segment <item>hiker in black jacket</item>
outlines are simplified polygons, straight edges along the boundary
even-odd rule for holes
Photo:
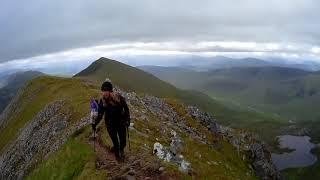
[[[95,132],[96,127],[104,116],[107,129],[109,135],[113,143],[112,151],[114,151],[115,157],[119,160],[124,160],[124,149],[126,145],[126,137],[127,129],[130,123],[130,115],[128,107],[124,97],[117,93],[113,92],[113,87],[110,81],[106,81],[102,84],[101,89],[102,93],[102,97],[99,102],[98,115],[93,124],[93,129]]]

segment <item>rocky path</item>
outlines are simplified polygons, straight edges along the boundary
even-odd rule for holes
[[[95,141],[96,160],[95,164],[97,170],[103,170],[107,171],[107,175],[106,179],[126,179],[130,180],[139,179],[143,180],[152,179],[156,179],[165,180],[172,179],[165,171],[163,167],[160,167],[160,161],[147,161],[143,158],[143,154],[134,154],[131,152],[126,152],[126,159],[122,162],[118,162],[114,155],[112,151],[111,153],[111,148],[103,144],[100,133],[98,134]],[[90,144],[93,146],[94,139],[90,137]]]

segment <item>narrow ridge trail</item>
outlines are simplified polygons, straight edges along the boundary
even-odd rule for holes
[[[124,161],[118,162],[115,157],[113,152],[111,151],[111,147],[106,146],[103,142],[101,138],[101,133],[98,132],[96,136],[95,142],[93,137],[90,138],[89,141],[93,148],[95,143],[95,150],[96,157],[95,166],[97,170],[103,170],[107,171],[107,175],[106,179],[126,179],[131,180],[136,179],[143,180],[152,179],[167,180],[174,179],[173,177],[164,171],[159,171],[160,165],[160,160],[147,161],[143,158],[145,153],[153,153],[151,152],[141,152],[141,154],[133,153],[126,150],[126,156]]]

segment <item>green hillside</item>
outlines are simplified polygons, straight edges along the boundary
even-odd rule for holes
[[[68,127],[78,124],[81,119],[88,115],[88,104],[90,97],[95,97],[99,96],[99,85],[91,81],[74,78],[63,78],[44,76],[31,81],[24,89],[19,99],[22,105],[19,105],[20,111],[9,118],[6,126],[2,127],[0,133],[1,138],[0,145],[1,152],[8,148],[8,144],[16,139],[19,135],[20,129],[26,126],[36,115],[43,108],[50,103],[61,100],[65,102],[64,108],[58,113],[69,115],[68,123]],[[34,169],[31,169],[27,179],[86,179],[90,178],[99,179],[103,179],[107,176],[115,176],[124,170],[114,170],[97,168],[96,163],[99,162],[99,157],[103,157],[99,148],[94,153],[90,139],[91,131],[89,126],[85,126],[68,138],[67,142],[56,152],[52,154],[45,161],[41,154],[34,157],[38,159]],[[185,143],[186,149],[182,152],[185,158],[193,164],[193,177],[206,177],[228,179],[256,179],[248,165],[231,145],[223,140],[216,141],[216,145],[220,149],[211,149],[194,139],[186,132],[178,131],[178,133],[183,139]],[[127,163],[136,163],[138,157],[141,168],[136,169],[136,173],[145,173],[149,171],[158,173],[157,167],[161,166],[165,167],[164,177],[174,177],[180,179],[191,178],[190,175],[180,172],[177,167],[165,162],[159,163],[156,156],[152,155],[151,150],[146,151],[144,148],[151,147],[156,140],[164,144],[170,143],[170,133],[164,134],[159,131],[166,127],[164,122],[157,120],[158,117],[151,114],[145,114],[149,120],[147,124],[142,118],[143,108],[131,103],[130,108],[133,112],[135,127],[136,131],[131,132],[131,152],[126,152],[134,159],[129,159]],[[205,135],[211,142],[215,137],[208,132],[207,128],[202,126],[196,121],[187,117],[184,112],[181,116],[185,116],[192,127],[197,129],[197,132]],[[103,125],[98,129],[99,139],[97,147],[110,146],[111,142],[106,134],[106,131]],[[182,107],[177,102],[167,99],[176,110]],[[132,164],[122,164],[119,168],[134,165]],[[202,158],[210,163],[203,162]],[[146,172],[142,169],[146,167]]]
[[[197,80],[200,79],[204,78],[203,72],[199,72],[184,68],[180,67],[172,67],[152,66],[139,66],[136,68],[138,68],[146,72],[150,73],[154,75],[162,80],[164,80],[177,87],[183,89],[190,89],[191,86],[197,87],[197,86],[201,85],[201,81]]]
[[[168,83],[161,80],[153,75],[141,70],[116,61],[105,58],[101,58],[92,64],[87,68],[76,75],[75,76],[76,78],[91,79],[101,82],[107,77],[111,79],[116,84],[128,91],[133,91],[137,93],[145,93],[167,98],[173,98],[178,99],[186,104],[195,105],[215,116],[219,122],[232,127],[248,129],[255,132],[259,132],[262,138],[270,143],[274,143],[274,137],[279,134],[280,128],[288,124],[276,116],[255,111],[251,111],[246,108],[241,108],[223,105],[222,103],[213,99],[207,95],[199,91],[189,90],[181,90]],[[262,129],[259,127],[266,127]]]
[[[278,114],[286,119],[296,121],[310,121],[319,120],[320,114],[313,105],[320,101],[320,76],[318,75],[299,70],[282,68],[277,71],[269,71],[261,73],[253,74],[247,76],[247,72],[244,72],[244,77],[238,73],[233,74],[217,73],[213,73],[210,79],[200,87],[202,91],[212,96],[217,96],[222,97],[227,100],[232,100],[264,111]],[[243,71],[247,71],[244,68]]]
[[[161,79],[171,83],[181,88],[198,90],[207,94],[211,97],[218,99],[225,104],[251,108],[256,110],[274,114],[276,116],[280,116],[284,119],[296,121],[316,121],[320,118],[320,114],[315,105],[320,99],[320,75],[316,72],[312,73],[303,70],[280,67],[260,67],[223,69],[206,72],[199,72],[187,71],[180,68],[164,67],[140,67],[143,69],[155,75]]]
[[[44,77],[39,77],[27,84],[20,96],[18,101],[19,103],[18,105],[20,109],[19,113],[13,112],[8,114],[5,120],[8,122],[5,127],[1,127],[0,136],[1,136],[0,143],[0,153],[5,146],[11,141],[16,138],[19,132],[19,129],[23,128],[35,115],[49,103],[59,99],[66,100],[65,109],[69,109],[74,117],[70,118],[75,121],[87,114],[87,106],[89,99],[93,94],[98,92],[87,85],[83,83],[79,80],[73,79],[68,79],[46,76],[42,76]]]
[[[88,67],[74,76],[75,77],[88,78],[86,79],[94,80],[99,83],[104,81],[107,78],[111,79],[114,82],[120,87],[126,90],[132,91],[140,93],[152,94],[156,96],[162,97],[174,96],[176,95],[177,91],[175,87],[165,82],[160,80],[154,76],[150,74],[133,67],[124,64],[117,61],[105,58],[101,58],[94,62]]]
[[[253,109],[257,111],[262,111],[268,114],[273,114],[277,117],[281,117],[279,120],[288,122],[290,120],[294,123],[287,124],[283,121],[283,126],[279,126],[271,123],[266,126],[265,124],[257,124],[261,129],[261,134],[268,134],[268,132],[263,132],[263,129],[270,130],[270,136],[274,134],[271,130],[278,129],[280,133],[293,134],[307,133],[316,142],[320,142],[320,127],[319,123],[320,117],[320,112],[317,105],[320,101],[320,79],[319,72],[309,72],[297,69],[274,67],[252,68],[238,68],[224,69],[207,72],[192,72],[177,68],[167,67],[140,67],[143,69],[155,75],[160,78],[180,87],[188,89],[195,89],[203,92],[207,94],[211,97],[217,99],[224,104],[231,107]],[[289,179],[302,179],[305,177],[318,177],[319,164],[318,162],[310,167],[289,169],[284,171],[285,177]],[[317,148],[316,154],[319,155]]]

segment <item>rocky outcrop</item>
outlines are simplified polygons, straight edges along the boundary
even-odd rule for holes
[[[254,135],[245,131],[236,130],[231,128],[220,125],[216,122],[214,118],[207,113],[203,112],[197,108],[192,106],[188,106],[187,110],[190,115],[198,120],[205,126],[213,133],[222,136],[222,138],[226,139],[239,151],[245,152],[246,157],[243,157],[243,159],[250,159],[252,167],[255,171],[257,176],[261,178],[266,180],[273,179],[280,179],[280,174],[277,170],[271,159],[271,152],[267,148],[265,144],[257,139]]]
[[[242,159],[247,159],[251,161],[251,165],[254,170],[258,176],[262,179],[279,179],[280,175],[276,168],[272,162],[271,157],[271,152],[269,151],[264,143],[259,141],[254,135],[245,131],[241,131],[237,130],[227,127],[218,124],[214,117],[207,113],[202,111],[198,108],[193,106],[186,106],[186,110],[191,117],[198,120],[199,122],[217,136],[219,136],[229,141],[237,150],[243,152],[246,156]],[[127,93],[117,90],[124,96],[125,96],[129,103],[133,104],[137,106],[142,106],[156,116],[161,119],[167,119],[175,124],[179,129],[188,133],[192,137],[197,140],[201,142],[209,145],[210,143],[195,129],[186,125],[185,123],[184,117],[182,117],[169,105],[162,99],[152,96],[144,96],[143,98],[139,98],[135,93]],[[164,156],[164,160],[168,157]]]
[[[69,114],[62,110],[64,107],[64,101],[57,101],[48,105],[33,118],[21,131],[17,139],[7,147],[0,157],[0,179],[4,179],[8,180],[13,179],[22,179],[31,169],[34,166],[40,161],[47,158],[51,154],[59,149],[60,146],[66,142],[68,136],[88,123],[88,118],[84,118],[76,125],[69,125]]]
[[[158,142],[154,143],[153,153],[157,155],[159,159],[161,159],[167,162],[170,162],[178,165],[180,170],[184,172],[189,172],[191,164],[185,159],[181,153],[181,151],[183,147],[183,143],[181,139],[177,134],[176,132],[172,130],[171,133],[172,137],[171,142],[169,147],[165,147],[161,144]]]
[[[193,106],[186,106],[186,112],[188,112],[188,115],[197,120],[205,127],[209,130],[215,135],[225,139],[233,145],[239,152],[244,152],[241,154],[245,154],[243,160],[248,160],[251,162],[251,166],[256,173],[256,175],[262,179],[280,179],[280,174],[277,170],[271,159],[271,153],[263,142],[259,141],[255,135],[250,133],[246,131],[236,130],[219,124],[214,117],[207,113],[202,111],[198,108]],[[153,114],[160,119],[166,119],[173,123],[181,131],[187,132],[191,137],[205,144],[211,145],[203,135],[202,135],[195,129],[186,125],[184,117],[180,116],[170,105],[166,103],[163,99],[152,96],[147,95],[141,98],[134,93],[127,93],[122,91],[118,89],[118,93],[119,92],[127,99],[129,104],[132,104],[136,106],[141,106],[145,109]],[[168,159],[167,154],[170,153],[170,159],[172,153],[167,146],[167,151],[163,150],[164,154],[163,159]],[[158,143],[156,147],[159,148],[159,144]],[[170,129],[165,131],[170,132]],[[166,129],[165,125],[163,128]],[[169,125],[170,128],[170,124],[165,124]]]
[[[250,158],[253,160],[252,165],[257,175],[263,179],[280,179],[280,175],[275,166],[272,162],[271,158],[271,154],[270,151],[268,151],[265,145],[266,144],[255,142],[257,143],[251,144],[250,149],[251,154],[250,152],[249,158]]]
[[[221,131],[220,127],[221,127],[212,116],[205,112],[203,112],[199,109],[193,106],[188,106],[187,109],[186,109],[190,116],[198,120],[202,125],[206,127],[213,133],[217,135],[221,133]]]

